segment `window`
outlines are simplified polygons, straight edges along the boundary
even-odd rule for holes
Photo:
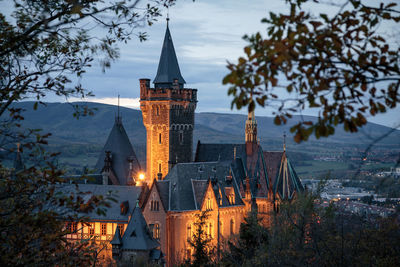
[[[94,223],[90,223],[88,227],[89,236],[90,235],[94,235],[95,231],[95,224]]]
[[[153,211],[159,211],[159,201],[152,200],[151,203],[151,205],[150,210]]]
[[[77,232],[77,224],[78,223],[74,222],[72,224],[72,232],[75,233]]]
[[[107,233],[107,224],[105,223],[101,223],[101,235],[106,235]]]
[[[219,232],[221,236],[223,232],[223,224],[221,220],[219,223]]]
[[[234,234],[234,221],[232,218],[230,221],[230,233],[231,235]]]
[[[159,173],[161,173],[162,165],[160,162],[158,165]]]
[[[156,110],[156,115],[159,116],[159,107],[157,105]]]
[[[162,137],[160,132],[159,135],[159,144],[162,144]]]
[[[153,236],[155,239],[159,239],[160,237],[160,226],[157,222],[155,225],[154,223],[154,229]]]
[[[124,230],[124,225],[123,224],[118,224],[117,226],[120,234],[122,237]]]
[[[183,132],[182,130],[179,134],[179,140],[180,144],[183,144]]]
[[[191,224],[190,222],[187,226],[187,238],[189,241],[192,237],[192,229]]]
[[[212,210],[212,202],[210,197],[208,197],[206,204],[206,210]]]
[[[229,203],[232,205],[236,204],[235,203],[235,198],[233,194],[230,194],[229,197]]]
[[[152,233],[153,238],[158,239],[160,238],[160,225],[157,223],[153,224],[149,224],[149,228],[151,235]]]

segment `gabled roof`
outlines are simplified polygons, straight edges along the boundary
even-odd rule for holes
[[[159,63],[156,77],[155,77],[153,82],[156,88],[159,87],[171,87],[174,79],[178,79],[178,82],[181,88],[186,83],[184,79],[181,74],[173,43],[171,35],[169,30],[168,23],[167,26],[162,49]]]
[[[151,234],[147,226],[147,224],[144,218],[138,203],[133,211],[127,227],[122,238],[122,245],[121,250],[150,250],[156,248],[160,246],[159,242],[154,239]]]
[[[208,181],[210,179],[215,194],[217,195],[221,187],[224,193],[223,187],[234,187],[236,199],[235,200],[235,205],[243,205],[237,185],[234,181],[227,181],[226,178],[230,173],[231,163],[226,161],[224,162],[207,162],[179,163],[174,166],[165,178],[164,182],[169,180],[169,210],[172,211],[193,210],[197,210],[201,208],[200,206],[202,203],[204,195],[207,189]],[[223,206],[228,206],[228,201],[223,201]],[[223,198],[227,198],[226,197],[223,193]]]
[[[132,162],[133,172],[135,174],[139,173],[141,169],[140,165],[130,141],[123,126],[121,118],[117,117],[115,121],[114,125],[102,150],[99,157],[97,162],[95,168],[97,172],[101,172],[104,166],[104,162],[106,155],[106,151],[111,151],[112,162],[111,166],[115,176],[118,180],[120,185],[127,185],[130,178],[130,171],[129,160],[133,161]]]
[[[113,238],[111,242],[109,242],[113,245],[121,245],[122,243],[122,239],[120,234],[120,230],[119,227],[116,227],[115,233]]]
[[[194,198],[196,202],[196,209],[200,209],[201,207],[202,202],[207,189],[208,184],[207,180],[192,180],[193,191],[194,193]]]
[[[143,201],[141,207],[144,208],[144,205],[147,204],[149,198],[153,190],[156,190],[158,194],[161,201],[161,204],[165,212],[168,211],[169,207],[169,203],[168,199],[169,193],[169,181],[162,180],[158,180],[154,179],[154,180],[151,187],[148,191],[149,192],[145,192]]]
[[[239,191],[243,197],[245,189],[246,175],[249,179],[252,197],[266,198],[271,189],[275,192],[280,192],[281,196],[290,199],[295,191],[302,191],[303,187],[293,167],[288,160],[284,151],[275,152],[263,151],[261,146],[255,145],[253,152],[249,155],[246,154],[246,148],[245,144],[203,144],[199,142],[196,149],[195,162],[227,161],[232,161],[232,174],[237,182]],[[234,160],[234,154],[237,154]],[[288,181],[288,184],[283,184]],[[282,172],[279,171],[281,167]]]
[[[274,186],[274,194],[278,193],[281,199],[285,199],[289,200],[293,199],[296,192],[300,192],[305,191],[303,187],[300,180],[297,175],[289,160],[286,156],[285,151],[283,153],[279,169],[277,174],[276,179]]]

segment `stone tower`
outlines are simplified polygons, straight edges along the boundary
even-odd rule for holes
[[[193,144],[194,112],[196,107],[197,99],[197,89],[184,88],[185,81],[181,74],[168,25],[168,21],[156,77],[153,82],[155,88],[150,88],[150,79],[140,79],[140,105],[143,117],[143,121],[147,134],[147,153],[146,160],[147,164],[146,177],[146,182],[151,183],[154,178],[162,179],[177,162],[192,162]]]

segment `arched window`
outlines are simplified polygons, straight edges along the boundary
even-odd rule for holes
[[[159,144],[162,144],[162,136],[160,132],[159,135]]]
[[[230,221],[230,233],[231,235],[234,234],[234,221],[232,218]]]
[[[209,236],[208,234],[209,238],[213,238],[213,225],[210,221],[209,226]]]
[[[160,107],[156,106],[156,115],[159,116],[159,108]]]
[[[160,174],[162,171],[162,164],[160,163],[159,162],[158,167],[159,170],[158,170]]]

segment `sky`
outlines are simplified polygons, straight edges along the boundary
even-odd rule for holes
[[[285,12],[289,9],[284,0],[245,0],[241,1],[223,0],[195,0],[178,0],[176,5],[169,9],[169,26],[182,75],[187,82],[186,87],[198,89],[198,103],[196,111],[201,112],[238,113],[246,114],[246,109],[238,111],[230,108],[232,98],[227,96],[228,86],[222,86],[222,79],[228,72],[226,66],[228,61],[235,62],[243,53],[243,48],[246,44],[242,37],[246,34],[251,34],[258,31],[265,32],[266,25],[261,23],[261,19],[267,16],[268,12]],[[82,80],[83,85],[93,90],[95,97],[84,100],[116,105],[118,93],[121,98],[119,105],[132,108],[139,109],[139,78],[155,78],[166,26],[166,11],[163,16],[153,26],[142,29],[148,33],[149,37],[147,41],[141,43],[137,38],[133,38],[129,43],[120,45],[120,58],[103,74],[99,64],[95,64],[86,74]],[[400,123],[400,107],[386,114],[371,118],[372,122],[392,127]],[[305,9],[329,13],[334,12],[336,7],[325,5],[318,5],[318,9],[309,4]],[[269,108],[256,108],[256,116],[271,116],[273,111]],[[54,97],[49,97],[46,101],[65,101]],[[306,110],[303,115],[317,115],[312,111]],[[73,98],[69,101],[81,100]],[[388,26],[386,30],[391,30]]]

